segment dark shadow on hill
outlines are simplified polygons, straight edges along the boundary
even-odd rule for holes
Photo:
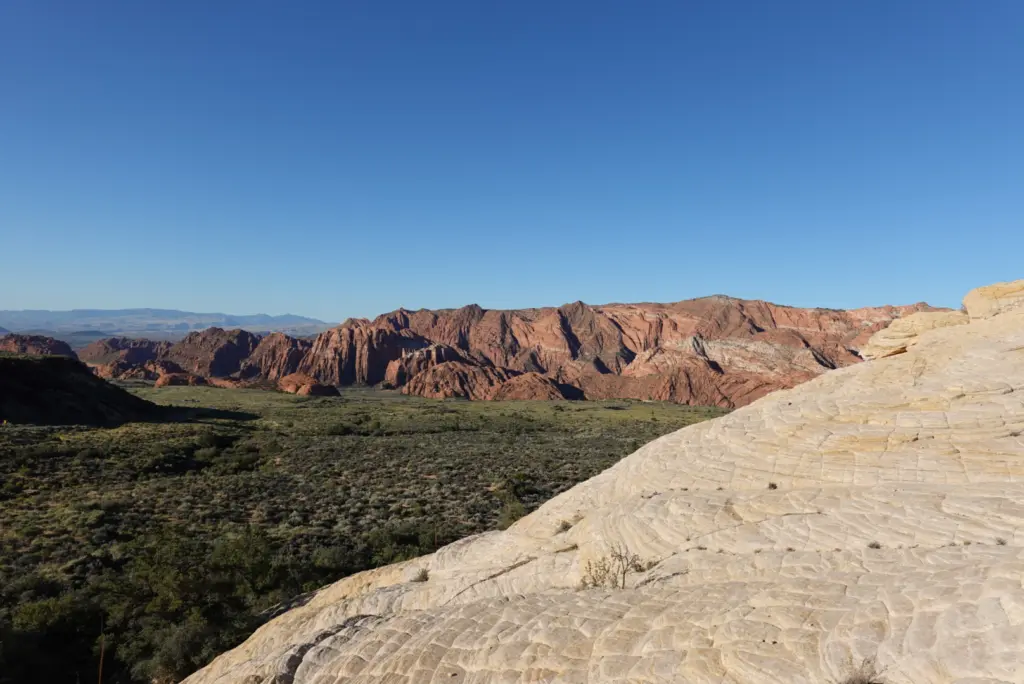
[[[557,388],[564,398],[568,400],[579,401],[585,400],[586,398],[583,390],[573,385],[565,383],[556,383]]]
[[[140,398],[96,376],[82,362],[64,356],[33,356],[14,354],[0,354],[0,423],[39,425],[83,425],[101,427],[112,427],[130,422],[177,422],[207,419],[251,420],[258,416],[244,412],[202,408],[185,408],[160,406]]]

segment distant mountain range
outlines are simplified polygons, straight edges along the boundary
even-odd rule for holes
[[[0,332],[29,333],[47,335],[67,341],[74,346],[109,336],[143,336],[160,339],[178,339],[192,331],[212,327],[239,328],[253,332],[284,332],[296,336],[314,335],[329,328],[331,324],[316,319],[290,314],[276,316],[263,314],[239,315],[216,313],[199,313],[176,310],[142,308],[113,310],[91,309],[78,309],[67,311],[33,310],[0,310]]]

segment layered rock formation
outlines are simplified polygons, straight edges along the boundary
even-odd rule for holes
[[[0,352],[32,355],[37,356],[50,355],[77,358],[75,352],[64,342],[48,337],[35,335],[9,334],[0,339]]]
[[[166,352],[166,358],[176,363],[188,372],[203,376],[226,377],[238,373],[244,364],[254,353],[260,340],[259,336],[240,329],[224,330],[217,328],[211,328],[203,331],[190,333],[180,341],[172,345]]]
[[[170,342],[122,337],[115,337],[93,342],[81,349],[78,355],[80,360],[94,366],[109,365],[120,362],[126,365],[139,365],[156,360],[166,355],[171,346]]]
[[[841,682],[873,658],[889,684],[991,684],[1024,680],[1024,309],[982,289],[965,299],[970,323],[925,326],[905,352],[826,373],[791,390],[776,392],[721,418],[686,428],[649,443],[605,472],[553,499],[509,529],[464,539],[431,555],[353,576],[323,589],[190,678],[187,684],[367,682],[730,682],[756,684]]]
[[[277,333],[261,338],[242,331],[206,330],[157,351],[154,358],[170,361],[196,375],[273,383],[294,372],[306,375],[323,385],[380,384],[419,396],[432,397],[549,399],[553,397],[650,399],[729,407],[742,406],[776,389],[793,387],[828,370],[859,362],[858,350],[874,332],[909,313],[932,310],[926,305],[869,308],[846,311],[795,308],[718,296],[667,304],[617,304],[595,307],[578,302],[557,308],[489,311],[474,305],[455,310],[399,310],[373,319],[351,319],[308,342]],[[123,343],[105,342],[89,352],[86,360],[111,365],[109,347],[123,353]],[[115,378],[126,372],[123,366],[97,371]]]
[[[241,376],[247,378],[257,377],[275,381],[296,373],[311,347],[311,343],[306,340],[293,338],[281,333],[272,333],[261,339],[251,355],[243,361],[240,371]]]
[[[171,361],[157,359],[141,362],[132,362],[124,360],[117,360],[106,365],[92,366],[94,373],[100,377],[107,379],[156,381],[164,375],[183,374],[186,372],[179,366]]]
[[[383,383],[388,387],[400,387],[407,384],[414,377],[432,367],[448,362],[456,362],[465,363],[465,358],[455,349],[445,344],[432,344],[426,348],[403,352],[401,357],[390,362],[387,367]]]
[[[209,380],[245,374],[247,378],[260,377],[274,380],[282,373],[294,372],[290,365],[297,365],[293,350],[299,349],[300,359],[309,343],[274,332],[263,339],[243,330],[226,330],[211,328],[203,331],[191,333],[177,343],[120,337],[101,340],[91,343],[81,350],[79,358],[91,366],[98,376],[110,379],[136,379],[157,381],[159,386],[208,384]]]
[[[874,335],[861,350],[862,358],[871,359],[904,353],[916,343],[920,334],[928,330],[955,325],[966,324],[970,319],[965,312],[953,311],[944,311],[940,312],[919,312],[894,321],[891,325]]]
[[[402,393],[430,398],[441,399],[462,397],[476,399],[491,399],[508,378],[508,374],[502,370],[487,366],[470,364],[465,362],[444,362],[427,368],[413,377],[402,388]]]
[[[499,386],[489,398],[493,400],[560,400],[568,398],[578,398],[578,393],[572,392],[572,388],[563,388],[550,378],[535,372],[529,372],[521,375],[513,376]]]
[[[338,327],[318,335],[300,366],[299,370],[310,375],[327,384],[338,385],[365,384],[374,385],[384,381],[389,364],[409,351],[429,346],[429,341],[406,330],[395,330],[361,319],[350,319]]]
[[[155,387],[180,386],[200,386],[209,384],[205,377],[191,373],[185,372],[173,372],[159,375],[154,384]]]
[[[307,375],[299,373],[295,373],[282,377],[278,382],[278,388],[282,391],[303,396],[337,396],[339,393],[335,387],[321,384],[311,377]]]

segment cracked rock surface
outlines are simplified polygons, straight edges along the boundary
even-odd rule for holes
[[[866,659],[875,658],[887,684],[1024,682],[1024,312],[1021,281],[975,290],[965,298],[967,313],[879,334],[878,349],[906,348],[869,362],[835,370],[794,389],[776,392],[723,418],[686,428],[650,443],[606,471],[552,500],[508,530],[464,539],[429,556],[345,578],[262,627],[250,639],[186,680],[190,684],[285,684],[487,682],[675,682],[756,684],[840,682]],[[621,580],[581,590],[602,564],[625,552],[632,558]]]

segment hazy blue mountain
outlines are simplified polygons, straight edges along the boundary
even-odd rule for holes
[[[0,310],[0,327],[16,332],[32,332],[36,334],[51,334],[56,337],[73,334],[79,337],[100,337],[117,335],[167,337],[181,336],[193,330],[201,330],[213,326],[225,328],[240,328],[255,332],[279,331],[304,335],[317,333],[332,326],[326,322],[311,318],[289,314],[275,316],[265,314],[239,315],[219,313],[200,313],[175,310],[143,308],[110,310],[80,309],[65,311],[33,310]]]

